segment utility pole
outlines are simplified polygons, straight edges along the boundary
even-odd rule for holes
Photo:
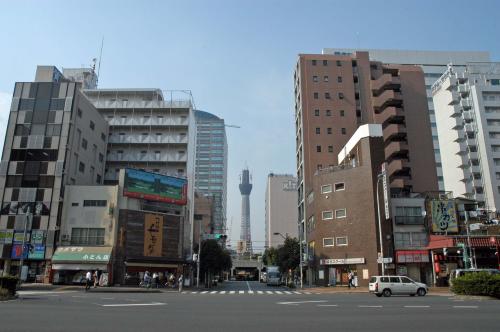
[[[197,262],[197,288],[199,288],[200,275],[201,251],[201,224],[202,220],[199,220],[199,241],[198,245],[199,245],[198,249]]]
[[[29,205],[28,206],[25,214],[26,216],[24,224],[23,238],[22,241],[22,248],[20,262],[20,266],[18,272],[19,281],[21,282],[21,274],[24,262],[25,243],[28,223],[30,219],[31,213],[31,209]]]
[[[382,178],[384,174],[382,173],[381,173],[377,175],[376,192],[377,209],[378,223],[378,228],[380,247],[379,258],[381,261],[381,271],[383,277],[385,274],[385,268],[384,259],[382,235],[381,222],[380,208],[379,193],[379,183]]]

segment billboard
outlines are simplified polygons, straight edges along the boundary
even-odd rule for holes
[[[179,178],[126,168],[125,171],[125,175],[123,195],[129,197],[163,202],[180,205],[185,205],[187,202],[187,180]]]
[[[453,200],[432,200],[430,203],[431,207],[432,227],[432,232],[443,233],[448,233],[446,232],[457,233],[458,231],[458,227],[456,215],[455,205]]]

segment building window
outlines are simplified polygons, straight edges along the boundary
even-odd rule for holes
[[[316,134],[320,134],[320,127],[316,127],[315,130]]]
[[[325,95],[325,99],[330,99],[330,93],[326,92]]]
[[[317,151],[317,152],[321,152],[321,147],[319,144],[317,147],[316,145]]]
[[[101,133],[101,140],[105,142],[106,138],[106,137],[104,133]]]
[[[346,135],[346,128],[341,128],[341,133],[342,135]]]
[[[318,82],[318,76],[313,76],[313,82]]]
[[[331,116],[331,110],[326,110],[325,114],[326,112],[326,116],[329,116],[327,117]]]
[[[328,60],[323,60],[322,63],[323,61],[323,66],[328,66]]]
[[[344,237],[336,237],[336,245],[339,246],[347,246],[348,244],[348,240],[347,236],[342,236]]]
[[[321,188],[321,192],[322,194],[331,193],[332,191],[332,185],[330,184],[326,185],[322,185]]]
[[[99,162],[103,162],[104,158],[103,154],[101,153],[99,153]]]
[[[325,81],[323,82],[328,82],[329,81],[329,77],[328,76],[324,76],[323,80]]]
[[[329,220],[333,219],[333,211],[322,211],[322,220]]]
[[[345,183],[341,182],[339,183],[335,183],[334,187],[335,189],[335,191],[341,191],[345,190]]]
[[[337,82],[340,83],[342,83],[342,77],[340,76],[337,77]]]
[[[344,99],[344,94],[341,92],[338,93],[338,98],[340,99]]]
[[[72,202],[72,207],[78,207],[79,205],[79,203],[77,202]]]
[[[90,121],[90,126],[89,124],[90,129],[94,130],[95,128],[95,123],[92,121]]]
[[[323,247],[330,247],[334,246],[334,238],[323,238]]]
[[[317,170],[321,170],[322,168],[322,164],[317,164]]]
[[[329,145],[331,146],[328,146],[328,152],[333,153],[333,146]]]
[[[85,164],[82,162],[80,162],[79,165],[79,171],[82,173],[84,173],[85,169]]]
[[[107,205],[107,200],[84,200],[83,202],[83,206],[86,207],[106,207]]]
[[[100,174],[97,174],[96,177],[96,183],[99,184],[101,183],[102,178]]]
[[[345,111],[344,110],[340,110],[340,116],[343,117],[345,116]]]
[[[395,224],[400,225],[424,225],[424,218],[422,215],[422,207],[418,206],[400,206],[396,207]]]
[[[332,128],[327,128],[327,134],[332,134]]]
[[[316,60],[312,60],[312,66],[316,66]]]
[[[71,245],[104,245],[104,240],[105,228],[73,228],[71,236]]]
[[[320,115],[320,111],[321,110],[317,109],[314,111],[315,115],[315,116],[319,116]]]
[[[342,67],[342,64],[340,60],[337,60],[336,63],[336,65],[340,67],[341,65]]]
[[[345,218],[346,216],[346,210],[345,208],[343,209],[336,209],[335,212],[335,218]]]
[[[319,95],[316,91],[313,96],[314,96],[314,99],[318,99],[319,97]]]
[[[82,142],[81,144],[82,148],[86,150],[87,148],[88,143],[86,139],[82,138]]]

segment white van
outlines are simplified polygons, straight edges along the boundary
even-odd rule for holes
[[[427,285],[415,281],[405,276],[372,276],[369,282],[369,291],[379,297],[383,296],[388,297],[392,295],[396,295],[425,296],[428,290]]]

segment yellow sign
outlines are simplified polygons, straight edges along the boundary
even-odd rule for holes
[[[154,214],[145,214],[144,233],[144,256],[157,257],[162,256],[163,229],[163,216]]]
[[[432,230],[432,231],[436,233],[447,232],[454,233],[458,232],[458,226],[457,222],[456,215],[455,205],[453,200],[432,200],[431,203]]]

